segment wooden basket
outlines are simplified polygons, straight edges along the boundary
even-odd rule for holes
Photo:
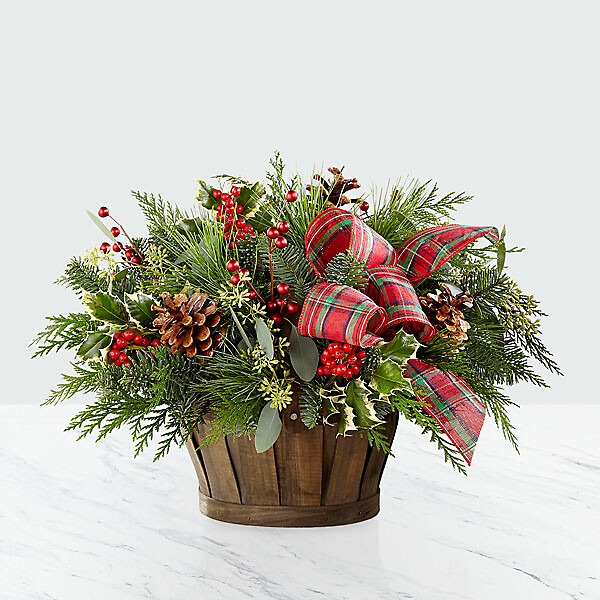
[[[205,425],[186,443],[199,480],[200,511],[208,517],[225,522],[259,526],[295,527],[332,526],[358,522],[373,518],[379,511],[379,486],[387,456],[369,446],[365,435],[361,438],[357,433],[344,437],[336,437],[337,427],[323,426],[307,429],[301,421],[297,409],[293,405],[282,413],[282,432],[274,447],[263,453],[256,453],[254,441],[245,436],[235,438],[230,436],[216,444],[198,449]],[[397,424],[397,413],[392,413],[386,424],[386,433],[391,440],[394,436]]]

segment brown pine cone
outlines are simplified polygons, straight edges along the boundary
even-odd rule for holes
[[[335,206],[346,204],[360,200],[358,199],[351,199],[345,196],[344,193],[360,187],[357,178],[345,179],[342,174],[344,167],[340,169],[331,166],[328,170],[334,176],[329,181],[325,180],[321,175],[316,174],[312,177],[321,184],[317,186],[310,184],[305,187],[310,191],[317,189],[328,202]]]
[[[444,284],[440,284],[441,290],[437,289],[435,294],[429,293],[425,296],[419,298],[424,311],[436,330],[441,336],[453,338],[459,341],[468,340],[467,331],[470,327],[464,316],[463,309],[472,307],[472,299],[467,291],[454,296],[449,287]]]
[[[217,311],[216,303],[208,299],[207,294],[195,293],[188,299],[187,294],[179,294],[173,299],[168,292],[162,292],[162,306],[152,306],[153,311],[159,313],[152,323],[159,329],[162,343],[169,345],[172,353],[184,354],[189,357],[200,356],[211,356],[216,348],[221,344],[225,334],[225,327],[218,328],[222,317]]]

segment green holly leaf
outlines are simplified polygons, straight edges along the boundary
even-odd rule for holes
[[[390,342],[382,345],[377,349],[383,361],[389,359],[401,365],[405,364],[407,360],[416,356],[416,351],[420,344],[413,335],[406,333],[401,329]]]
[[[213,198],[212,193],[214,189],[211,185],[202,180],[197,180],[199,187],[196,194],[196,199],[206,208],[210,210],[215,210],[217,206],[221,201],[217,199]]]
[[[346,390],[346,404],[351,407],[356,418],[355,421],[356,428],[371,428],[383,422],[377,417],[373,403],[368,396],[368,391],[364,384],[361,380],[355,379],[348,383]]]
[[[280,434],[282,427],[282,423],[280,418],[278,409],[272,407],[270,403],[267,403],[262,410],[258,422],[255,437],[255,448],[258,453],[264,452],[273,446]]]
[[[241,204],[244,208],[244,216],[251,216],[261,200],[266,195],[266,190],[262,182],[257,182],[250,186],[241,187],[240,194],[236,200],[238,204]]]
[[[410,381],[403,376],[404,368],[391,359],[381,363],[374,372],[372,376],[372,385],[383,395],[388,395],[397,390],[412,390]]]
[[[195,235],[199,233],[199,226],[202,221],[199,217],[194,218],[190,218],[178,220],[175,224],[175,228],[181,233],[185,235],[191,236]]]
[[[340,405],[340,418],[338,426],[338,435],[345,436],[349,434],[349,432],[357,430],[356,421],[356,416],[354,411],[352,407],[345,403]]]
[[[141,327],[146,328],[151,327],[154,319],[157,315],[152,310],[152,306],[157,304],[151,296],[138,292],[134,294],[126,294],[126,307],[132,320]]]
[[[88,292],[84,292],[82,299],[83,303],[94,318],[109,323],[120,325],[125,325],[129,323],[129,314],[124,303],[110,295],[101,291],[96,294],[92,294]]]
[[[298,334],[296,328],[292,326],[289,339],[290,344],[288,349],[291,363],[297,375],[304,381],[309,382],[315,377],[319,362],[319,353],[316,345],[312,339]]]
[[[102,360],[103,356],[103,350],[107,350],[111,344],[112,336],[105,331],[97,331],[89,334],[85,341],[81,345],[77,351],[77,355],[84,360]]]

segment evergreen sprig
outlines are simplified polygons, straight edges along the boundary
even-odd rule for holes
[[[32,356],[32,358],[45,355],[53,351],[58,351],[62,349],[72,349],[81,345],[89,333],[98,330],[99,321],[94,321],[90,315],[85,313],[70,313],[67,315],[58,315],[45,317],[49,323],[45,329],[36,336],[30,345],[37,345],[37,350]]]
[[[324,275],[325,282],[343,284],[354,288],[360,291],[364,291],[368,282],[368,277],[364,263],[358,260],[347,251],[335,255],[327,265]]]

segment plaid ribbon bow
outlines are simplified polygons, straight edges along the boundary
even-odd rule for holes
[[[313,287],[306,298],[298,321],[298,333],[305,336],[322,338],[363,347],[375,346],[390,338],[401,328],[423,343],[435,335],[435,330],[423,311],[414,287],[463,249],[482,236],[496,243],[500,237],[495,227],[470,227],[451,225],[428,228],[408,238],[399,248],[395,249],[381,236],[351,212],[332,207],[317,215],[308,227],[305,238],[307,257],[321,282]],[[455,375],[413,359],[408,362],[406,373],[428,395],[421,397],[425,408],[444,429],[469,464],[483,423],[485,409],[468,385]],[[365,264],[369,284],[364,293],[345,285],[323,282],[323,275],[327,265],[335,255],[347,252]]]

